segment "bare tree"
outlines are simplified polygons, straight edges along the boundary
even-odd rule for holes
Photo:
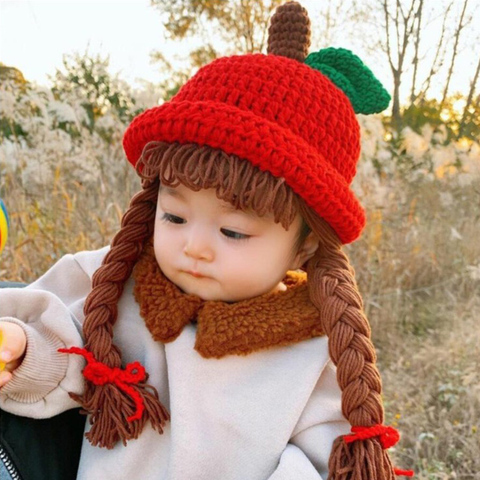
[[[422,86],[418,91],[416,97],[419,98],[422,104],[426,98],[427,93],[431,85],[432,80],[442,66],[445,58],[446,52],[445,38],[447,21],[449,19],[449,15],[453,5],[453,0],[452,0],[444,11],[441,30],[434,58],[432,62],[431,67],[428,74],[424,80]]]
[[[413,63],[414,67],[410,98],[411,105],[415,101],[416,97],[415,91],[416,85],[417,74],[419,57],[419,51],[420,41],[422,29],[422,13],[424,4],[423,0],[420,0],[417,10],[415,14],[416,26],[415,31],[415,39],[414,46],[415,44]]]
[[[416,19],[415,14],[420,8],[417,4],[417,0],[411,0],[409,6],[405,9],[399,0],[396,0],[395,4],[392,10],[388,0],[380,0],[384,14],[386,37],[386,51],[389,63],[392,73],[394,86],[393,90],[392,123],[394,127],[398,132],[401,128],[400,95],[400,87],[404,70],[404,65],[408,46],[412,39],[412,34],[415,24]]]
[[[461,32],[468,23],[469,21],[464,22],[464,19],[467,6],[469,0],[464,0],[464,2],[458,25],[455,32],[455,39],[452,53],[452,57],[449,70],[447,76],[447,78],[443,93],[442,99],[440,103],[440,111],[444,105],[446,100],[451,79],[456,59],[457,58],[459,41]]]
[[[346,38],[353,39],[357,34],[356,29],[351,27],[366,22],[368,18],[364,11],[360,10],[357,0],[324,0],[317,3],[317,9],[313,12],[309,12],[312,23],[312,45],[315,49],[320,48],[329,47],[335,44],[341,44],[345,42]]]
[[[266,43],[269,20],[277,6],[283,3],[283,0],[172,0],[167,2],[162,0],[151,0],[151,5],[161,13],[164,18],[164,25],[170,37],[180,39],[197,34],[202,35],[206,43],[210,43],[212,37],[207,32],[207,25],[209,31],[216,31],[224,41],[238,53],[260,52],[266,47]]]
[[[462,118],[459,125],[458,138],[463,136],[466,123],[469,112],[470,107],[473,102],[475,90],[476,89],[480,73],[480,56],[479,58],[474,76],[470,85],[469,93],[467,99],[466,104],[464,108]]]

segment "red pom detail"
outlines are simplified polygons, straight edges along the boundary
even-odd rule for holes
[[[57,351],[65,353],[82,355],[87,361],[87,365],[82,373],[86,379],[97,385],[103,385],[111,383],[116,385],[133,399],[136,407],[135,413],[131,416],[127,418],[128,423],[141,418],[144,410],[144,406],[142,398],[138,392],[131,385],[145,380],[146,376],[145,369],[138,361],[128,364],[124,370],[116,367],[112,368],[96,360],[93,354],[87,350],[77,347],[72,347],[69,349],[62,348]]]

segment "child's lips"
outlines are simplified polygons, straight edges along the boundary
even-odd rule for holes
[[[194,271],[188,270],[185,272],[196,278],[207,278],[206,276],[196,271]]]

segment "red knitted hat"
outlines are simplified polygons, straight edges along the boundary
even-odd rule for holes
[[[309,55],[304,62],[278,55],[251,54],[221,58],[201,68],[170,101],[146,111],[136,117],[125,132],[123,144],[128,160],[135,166],[145,145],[151,141],[190,143],[209,146],[248,160],[255,166],[276,176],[285,178],[286,183],[319,215],[331,225],[343,243],[350,243],[359,236],[365,224],[364,211],[349,187],[355,174],[360,151],[360,132],[355,113],[371,113],[381,111],[389,104],[389,95],[360,59],[347,50],[329,48]]]

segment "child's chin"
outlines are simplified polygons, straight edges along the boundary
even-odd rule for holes
[[[210,291],[206,289],[200,289],[188,289],[184,290],[184,292],[198,297],[205,301],[214,301],[228,303],[233,303],[239,300],[232,299],[226,295],[222,295],[217,292]]]
[[[205,301],[223,301],[217,293],[207,288],[202,288],[201,286],[188,284],[191,282],[185,282],[185,284],[176,286],[184,293],[189,295],[193,295],[198,297]]]

